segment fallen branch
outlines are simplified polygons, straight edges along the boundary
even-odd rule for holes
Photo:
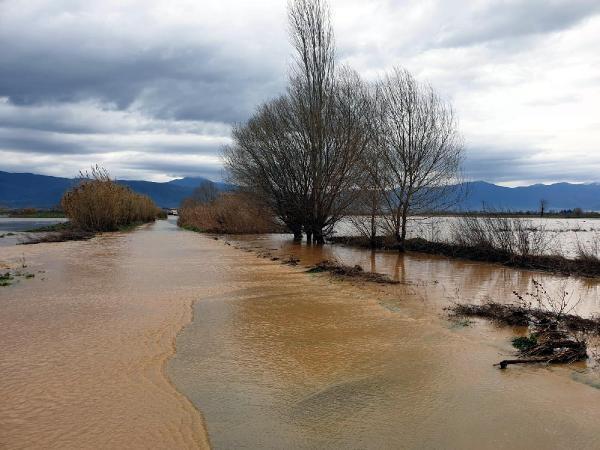
[[[534,330],[529,337],[514,338],[513,343],[522,358],[505,360],[493,365],[505,369],[512,364],[542,363],[551,364],[567,364],[587,359],[587,345],[585,341],[577,338],[575,334],[580,332],[600,334],[599,319],[586,319],[572,315],[559,315],[537,308],[529,308],[519,305],[489,302],[481,305],[456,305],[450,308],[454,315],[473,317],[480,317],[510,326],[530,326]]]

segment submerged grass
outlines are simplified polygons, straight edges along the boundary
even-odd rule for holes
[[[65,230],[70,229],[72,229],[72,224],[69,222],[64,222],[60,223],[38,227],[31,229],[25,230],[25,232],[37,233],[38,232],[56,232]]]
[[[496,365],[503,369],[512,364],[539,363],[563,364],[587,359],[587,350],[586,335],[600,335],[600,318],[583,318],[576,315],[542,309],[523,304],[502,304],[494,302],[489,302],[480,305],[468,304],[458,304],[449,308],[451,314],[457,317],[477,317],[487,319],[503,325],[516,326],[527,326],[534,331],[529,335],[512,338],[512,344],[518,351],[519,359],[505,359]]]
[[[8,217],[13,218],[64,218],[65,216],[64,211],[58,210],[40,210],[33,208],[24,208],[26,209],[13,210],[8,213]]]
[[[3,287],[9,286],[14,278],[9,272],[7,272],[3,274],[0,274],[0,286]]]
[[[324,260],[307,270],[307,273],[314,273],[327,272],[335,276],[345,278],[358,278],[362,280],[379,283],[388,284],[398,284],[398,281],[393,280],[387,276],[382,274],[371,272],[365,272],[363,268],[359,265],[350,266],[341,264],[337,262],[328,260]]]

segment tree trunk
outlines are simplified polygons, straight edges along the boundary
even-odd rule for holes
[[[312,239],[313,235],[311,230],[306,230],[307,244],[311,244],[312,243]]]
[[[324,237],[322,233],[322,228],[318,228],[318,226],[314,231],[314,240],[315,244],[321,245],[324,244]]]
[[[407,223],[408,205],[408,203],[405,203],[404,207],[402,208],[401,227],[401,233],[399,250],[404,252],[405,248],[405,243],[407,231],[407,226],[406,228]]]
[[[376,210],[375,206],[373,206],[371,212],[371,222],[370,239],[370,243],[372,249],[376,246],[376,237],[377,232],[376,227]]]
[[[300,230],[294,230],[293,232],[294,236],[293,241],[296,242],[301,242],[302,240],[302,231]]]

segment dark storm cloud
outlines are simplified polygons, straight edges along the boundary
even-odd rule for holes
[[[167,162],[160,160],[155,161],[151,160],[146,160],[142,161],[124,162],[123,167],[137,171],[152,172],[162,171],[171,177],[195,177],[200,176],[215,180],[220,180],[225,178],[225,173],[223,169],[220,165],[205,165],[201,167],[194,167],[186,162]]]
[[[483,180],[496,183],[508,183],[515,182],[529,184],[540,182],[570,181],[575,182],[594,182],[599,180],[596,174],[600,171],[600,162],[591,160],[584,155],[578,155],[567,165],[562,158],[550,157],[546,156],[542,150],[529,148],[516,148],[510,149],[489,147],[487,148],[473,148],[467,149],[467,157],[465,165],[465,170],[470,180]]]
[[[222,177],[218,156],[222,145],[228,143],[231,123],[245,121],[259,103],[284,91],[290,51],[286,35],[284,0],[199,2],[195,0],[144,0],[87,2],[71,0],[0,1],[0,169],[71,175],[93,163],[106,164],[117,177],[161,179],[189,175]],[[371,80],[393,65],[401,64],[423,77],[454,102],[464,119],[466,139],[474,135],[480,139],[468,150],[466,171],[470,177],[495,181],[571,179],[589,180],[598,165],[568,158],[569,150],[590,149],[597,129],[582,121],[582,132],[575,138],[561,136],[560,125],[546,125],[557,134],[538,146],[531,143],[543,133],[532,123],[530,132],[520,129],[510,144],[487,147],[478,143],[499,142],[514,131],[501,125],[519,109],[524,120],[545,115],[548,108],[570,107],[567,119],[588,100],[600,84],[600,73],[588,67],[600,67],[593,59],[598,50],[585,42],[597,42],[590,30],[569,35],[572,42],[552,52],[539,46],[560,32],[580,28],[600,12],[600,1],[517,0],[481,2],[453,1],[331,0],[341,60],[355,66]],[[563,88],[548,94],[549,81],[533,96],[511,90],[554,70],[573,67],[573,74],[566,74]],[[565,149],[563,159],[543,156],[545,150]],[[507,93],[515,100],[509,107],[501,104]],[[579,35],[587,47],[580,51]],[[523,69],[532,59],[534,68]]]
[[[495,40],[504,40],[533,35],[555,32],[566,29],[591,16],[600,13],[600,3],[596,0],[572,0],[568,1],[546,0],[521,0],[517,1],[491,2],[474,9],[470,15],[454,14],[456,20],[443,27],[438,39],[438,43],[443,46],[459,46],[476,45]]]
[[[202,138],[195,136],[144,134],[146,135],[74,135],[59,133],[37,132],[20,129],[0,129],[0,141],[4,150],[17,151],[24,154],[31,153],[54,155],[81,155],[92,154],[97,155],[122,151],[129,151],[185,155],[218,155],[222,146],[228,142],[227,138]]]
[[[267,60],[260,66],[242,56],[223,55],[219,48],[169,49],[159,47],[137,52],[117,48],[109,55],[83,51],[61,40],[50,39],[33,48],[21,48],[17,46],[4,46],[0,56],[0,96],[6,96],[14,105],[32,105],[53,102],[77,102],[93,99],[114,105],[119,109],[127,109],[136,101],[140,101],[139,108],[158,118],[228,122],[244,120],[253,109],[256,103],[271,95],[271,91],[282,87],[282,74]],[[4,35],[0,42],[8,42],[8,37]]]
[[[91,99],[114,105],[117,109],[126,109],[134,105],[159,118],[228,122],[244,120],[258,102],[272,95],[274,90],[282,89],[285,76],[285,61],[277,50],[259,48],[270,43],[255,34],[254,41],[248,40],[251,29],[220,31],[213,28],[221,21],[225,27],[228,23],[223,16],[210,18],[199,5],[189,12],[193,20],[186,23],[186,13],[190,6],[182,3],[177,10],[183,16],[173,23],[162,19],[159,12],[152,11],[152,3],[134,1],[129,9],[118,2],[102,2],[98,5],[57,0],[42,8],[43,2],[30,9],[25,4],[21,9],[16,2],[0,3],[0,94],[16,105],[32,105],[53,102],[79,102]],[[157,2],[169,14],[173,10]]]

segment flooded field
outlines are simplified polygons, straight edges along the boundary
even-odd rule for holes
[[[276,234],[223,240],[178,229],[172,221],[161,221],[129,233],[105,234],[90,241],[0,248],[0,262],[6,270],[24,264],[36,276],[0,290],[0,340],[0,446],[10,448],[191,448],[196,447],[239,448],[599,448],[600,380],[592,362],[563,367],[523,366],[501,371],[492,365],[512,353],[510,338],[526,330],[497,327],[479,320],[469,324],[449,320],[442,308],[457,299],[510,298],[512,289],[526,289],[532,276],[539,276],[550,286],[558,286],[564,279],[491,265],[412,254],[378,253],[341,247],[296,245]],[[306,274],[306,267],[328,257],[390,275],[403,282],[397,286],[334,280],[326,274]],[[566,280],[583,297],[578,307],[586,315],[600,310],[596,280]],[[268,252],[274,257],[295,254],[302,261],[293,268],[257,255]]]
[[[28,230],[53,225],[68,221],[64,218],[12,218],[0,216],[0,248],[14,245],[25,240],[26,240],[28,233],[25,232]]]
[[[4,232],[19,232],[45,226],[54,225],[54,224],[66,222],[69,219],[63,218],[17,218],[1,217],[0,215],[0,234]]]
[[[313,275],[277,268],[269,258],[259,258],[251,266],[234,278],[249,284],[246,288],[194,304],[194,321],[178,336],[176,356],[169,362],[168,373],[184,394],[203,412],[214,448],[469,448],[598,447],[600,440],[596,422],[600,417],[600,381],[592,362],[565,367],[520,367],[502,372],[492,365],[512,353],[510,338],[526,331],[522,329],[499,328],[481,321],[465,326],[448,320],[442,308],[458,298],[454,288],[460,288],[460,298],[484,299],[487,295],[510,298],[512,289],[527,288],[532,273],[493,266],[426,256],[368,252],[340,247],[310,247],[294,244],[276,235],[229,239],[230,244],[249,256],[268,252],[275,257],[293,254],[300,259],[299,271],[325,257],[362,265],[366,268],[386,273],[403,282],[398,286],[385,286],[333,280],[324,274]],[[579,307],[589,312],[598,311],[597,284],[589,281],[574,281],[586,294]],[[551,285],[562,283],[557,277],[544,276],[544,281]]]
[[[579,246],[591,250],[600,257],[600,219],[594,218],[544,218],[534,217],[517,219],[525,223],[528,229],[544,236],[543,253],[548,254],[558,254],[569,258],[577,256]],[[407,238],[421,238],[437,242],[454,242],[454,231],[460,228],[460,217],[413,217],[408,221]],[[355,224],[368,224],[369,218],[355,217],[351,219],[345,219],[336,225],[335,234],[343,236],[359,235]],[[384,228],[384,221],[379,218],[380,234]]]

